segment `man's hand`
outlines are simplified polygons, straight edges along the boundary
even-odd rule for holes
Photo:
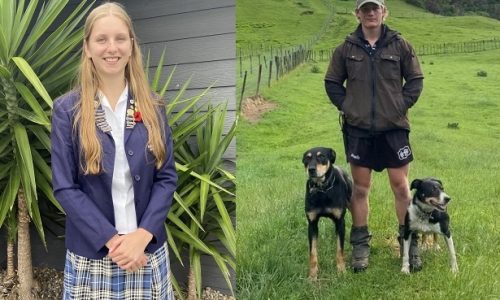
[[[153,237],[151,233],[139,227],[136,231],[121,236],[113,237],[106,245],[109,249],[108,255],[120,268],[131,272],[135,272],[147,264],[147,257],[144,252],[146,247]]]

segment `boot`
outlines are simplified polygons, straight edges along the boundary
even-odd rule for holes
[[[372,237],[368,230],[368,226],[356,227],[352,226],[351,231],[350,238],[350,242],[352,246],[352,261],[351,263],[353,270],[355,273],[363,271],[368,267],[369,261],[370,249],[369,242]]]
[[[415,232],[412,233],[412,234],[409,252],[409,257],[410,269],[412,272],[416,272],[421,270],[422,268],[422,263],[421,259],[419,255],[418,243],[419,235]],[[398,239],[400,247],[400,258],[402,259],[403,255],[403,251],[404,229],[404,225],[399,225],[399,235]]]

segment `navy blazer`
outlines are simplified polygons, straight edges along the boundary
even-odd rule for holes
[[[116,233],[111,188],[113,175],[115,150],[114,141],[110,133],[103,132],[96,126],[97,133],[103,149],[102,166],[104,171],[97,175],[84,175],[80,161],[81,153],[79,131],[72,128],[75,115],[75,107],[80,98],[79,93],[72,90],[55,101],[53,109],[51,138],[52,146],[51,156],[53,189],[55,197],[66,212],[66,247],[78,255],[93,259],[99,259],[109,254],[105,245]],[[164,107],[162,108],[160,118],[164,127],[167,157],[160,169],[156,169],[154,155],[147,149],[148,137],[147,129],[142,122],[137,122],[132,129],[126,128],[124,138],[127,157],[133,181],[134,197],[138,227],[143,228],[152,234],[153,238],[145,250],[151,254],[166,242],[165,222],[176,188],[177,176],[174,159],[171,132],[166,119]]]

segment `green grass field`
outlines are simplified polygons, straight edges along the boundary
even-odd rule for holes
[[[238,229],[237,279],[238,299],[465,299],[500,299],[499,231],[500,163],[500,90],[497,85],[500,80],[500,50],[448,56],[425,56],[420,58],[425,75],[424,91],[419,101],[410,111],[412,130],[410,137],[415,158],[411,166],[410,179],[431,176],[442,178],[447,192],[452,198],[449,209],[460,271],[456,277],[449,270],[447,248],[440,237],[441,252],[428,251],[421,253],[425,268],[420,272],[407,276],[400,274],[400,262],[396,248],[397,223],[394,211],[394,203],[385,173],[374,173],[371,197],[370,229],[373,234],[370,267],[365,273],[353,274],[350,270],[341,276],[335,272],[335,241],[332,222],[325,219],[320,222],[319,257],[320,274],[318,282],[312,283],[307,280],[308,259],[307,224],[303,211],[306,175],[301,164],[301,158],[304,151],[313,146],[328,146],[337,150],[337,164],[347,169],[336,109],[330,103],[323,88],[323,79],[326,63],[318,64],[321,73],[310,73],[311,65],[306,65],[291,73],[263,93],[266,98],[278,104],[278,108],[265,114],[258,124],[240,123],[238,131],[238,173],[237,210]],[[449,22],[448,28],[456,28],[455,34],[463,36],[463,42],[487,35],[500,26],[500,22],[480,17],[449,18],[431,17],[424,21],[435,22],[446,18]],[[429,25],[425,28],[420,27],[421,18],[407,18],[405,22],[393,19],[395,28],[418,41],[425,38],[438,42],[443,33]],[[391,1],[393,16],[399,8],[401,15],[407,11],[403,2]],[[487,71],[488,77],[477,77],[479,70]],[[346,256],[349,261],[351,248],[347,243]],[[448,128],[449,123],[458,123],[458,128]],[[244,4],[239,1],[237,5],[240,13]],[[342,28],[337,30],[347,32],[353,28]],[[350,228],[351,219],[349,214],[346,220]],[[352,2],[334,1],[343,4]]]
[[[247,1],[238,2],[236,8],[237,26],[237,46],[245,48],[249,45],[257,46],[261,44],[270,45],[294,46],[305,42],[320,29],[326,17],[329,13],[326,8],[324,0],[300,0],[296,1],[286,0],[261,0]],[[287,38],[283,39],[284,34]]]

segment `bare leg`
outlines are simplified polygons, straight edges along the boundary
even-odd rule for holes
[[[353,191],[351,205],[352,205],[351,209],[353,220],[353,226],[358,227],[367,226],[368,222],[369,206],[368,201],[369,193],[371,185],[371,169],[354,165],[355,164],[350,165],[351,172],[353,179]]]
[[[387,170],[391,187],[395,198],[395,206],[397,218],[400,225],[404,224],[405,215],[411,199],[411,195],[408,182],[409,164],[399,168],[388,168]]]

